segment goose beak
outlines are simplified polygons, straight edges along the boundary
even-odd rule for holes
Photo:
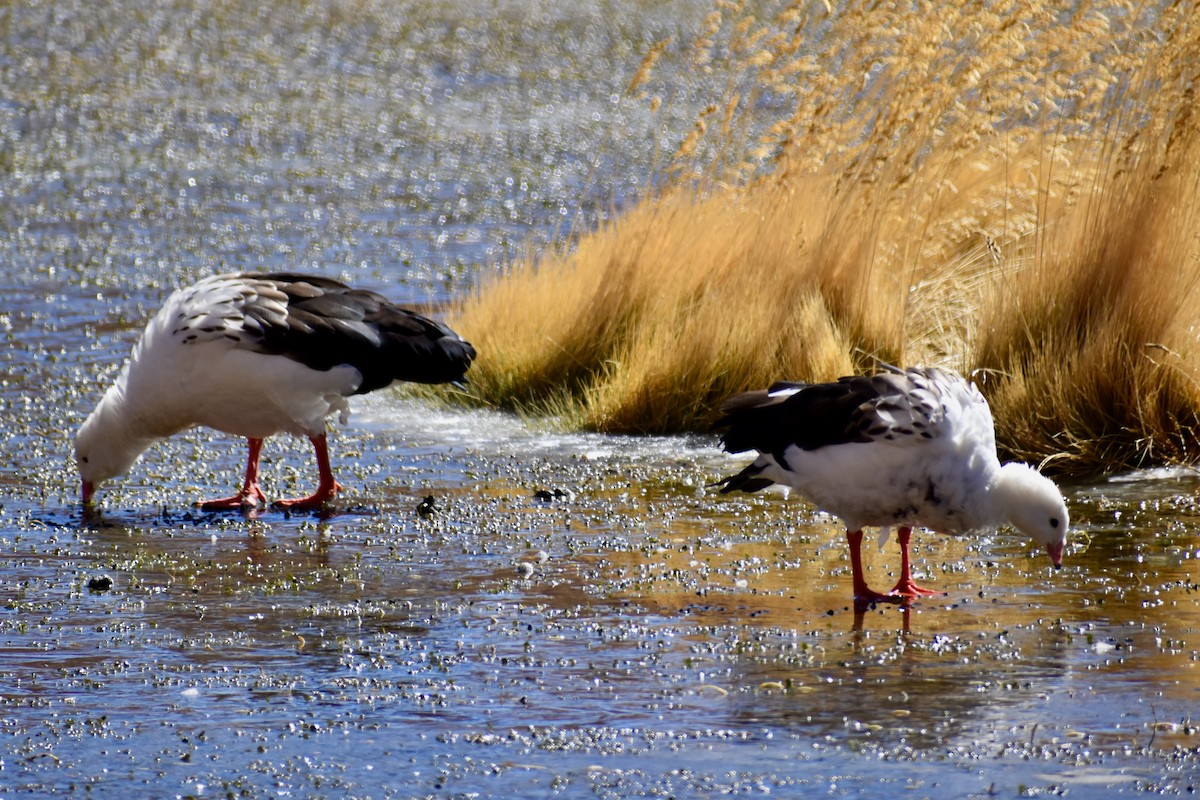
[[[1045,548],[1056,570],[1061,569],[1064,547],[1064,542],[1060,541],[1053,543],[1048,543]]]
[[[85,479],[81,481],[81,499],[83,507],[91,507],[93,503],[95,491],[95,484]]]

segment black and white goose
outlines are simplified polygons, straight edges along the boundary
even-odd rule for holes
[[[265,505],[266,499],[257,479],[262,439],[281,432],[309,437],[314,447],[320,483],[311,496],[275,502],[280,507],[307,509],[322,506],[342,488],[332,474],[327,445],[325,417],[337,413],[346,419],[349,396],[374,391],[397,381],[436,383],[460,381],[476,355],[474,348],[446,326],[394,304],[375,292],[354,289],[329,278],[289,273],[240,273],[212,276],[173,293],[149,323],[116,380],[78,431],[74,447],[85,506],[90,506],[101,482],[125,473],[153,442],[199,425],[247,438],[249,453],[243,488],[231,497],[197,504],[208,511]]]
[[[728,453],[757,452],[759,457],[739,473],[720,482],[722,492],[759,490],[775,483],[795,489],[819,508],[842,519],[850,546],[855,602],[860,608],[875,602],[905,602],[916,596],[938,594],[917,585],[910,574],[909,541],[912,526],[921,526],[946,534],[961,534],[1009,524],[1033,538],[1048,553],[1055,569],[1061,566],[1069,519],[1063,496],[1052,481],[1023,463],[1000,464],[996,453],[994,424],[987,402],[974,385],[952,371],[933,368],[892,369],[879,374],[848,377],[824,384],[778,383],[767,390],[744,393],[726,400],[717,425]],[[880,526],[882,545],[893,525],[898,526],[902,570],[897,585],[885,594],[870,590],[863,575],[860,552],[863,526]]]

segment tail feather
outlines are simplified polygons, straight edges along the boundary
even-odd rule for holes
[[[463,381],[466,373],[476,355],[474,347],[445,325],[408,310],[393,308],[387,322],[379,324],[383,341],[382,346],[362,359],[361,363],[355,365],[361,370],[370,370],[372,379],[364,382],[376,386],[386,385],[395,379],[420,383],[451,383]]]
[[[756,461],[745,468],[740,472],[710,485],[710,487],[720,487],[720,493],[724,494],[736,491],[752,493],[772,486],[775,482],[768,478],[761,476],[765,468]]]
[[[767,389],[744,392],[726,399],[720,406],[722,415],[714,425],[714,429],[721,431],[722,446],[729,453],[740,453],[755,450],[772,453],[776,458],[789,442],[787,434],[794,426],[794,413],[787,404],[788,400],[801,391],[809,387],[804,383],[778,382]]]

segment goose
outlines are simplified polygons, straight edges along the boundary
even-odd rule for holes
[[[725,451],[734,454],[755,452],[758,456],[741,471],[716,483],[721,492],[754,492],[775,484],[794,489],[819,509],[840,518],[846,528],[850,552],[855,606],[860,609],[882,601],[908,604],[913,598],[941,594],[918,585],[912,578],[909,555],[911,528],[919,526],[952,536],[982,531],[1008,523],[1031,538],[1047,553],[1055,569],[1061,568],[1070,515],[1057,484],[1025,463],[1000,463],[996,453],[994,423],[988,404],[975,385],[949,369],[887,367],[875,374],[850,376],[824,383],[779,382],[767,389],[743,393],[725,400],[717,424]],[[896,526],[901,559],[899,580],[887,593],[868,587],[861,563],[861,543],[865,526],[880,526],[880,545],[886,542],[891,526]]]
[[[79,429],[75,439],[75,461],[80,474],[82,505],[91,509],[100,483],[125,473],[154,442],[199,425],[246,438],[249,452],[242,490],[231,496],[195,504],[208,511],[253,508],[267,504],[257,476],[263,440],[279,432],[308,437],[315,450],[319,485],[310,496],[275,501],[277,507],[302,510],[322,507],[342,489],[330,467],[325,418],[336,413],[345,421],[349,412],[348,397],[384,388],[396,381],[439,383],[461,381],[476,354],[472,346],[446,326],[393,303],[377,293],[351,287],[327,277],[286,272],[241,272],[210,276],[173,292],[149,322],[118,376]]]

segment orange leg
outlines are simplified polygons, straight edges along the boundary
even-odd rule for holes
[[[911,528],[904,526],[899,528],[897,537],[901,548],[901,575],[898,581],[889,594],[907,599],[925,596],[942,596],[946,593],[927,589],[916,584],[912,578],[910,566],[909,547]]]
[[[863,610],[878,602],[897,603],[901,602],[901,598],[893,593],[883,594],[870,589],[866,582],[862,567],[861,552],[861,545],[863,534],[861,530],[847,531],[847,538],[850,545],[850,552],[853,580],[854,601],[856,610]]]
[[[201,510],[210,511],[252,509],[266,504],[266,498],[258,483],[258,469],[263,440],[252,438],[248,440],[248,457],[243,488],[237,495],[226,498],[195,503]]]
[[[327,446],[327,436],[323,433],[310,439],[314,447],[319,473],[319,486],[312,495],[303,498],[278,500],[272,505],[279,508],[299,510],[310,510],[320,508],[337,494],[343,487],[337,482],[332,473]]]

